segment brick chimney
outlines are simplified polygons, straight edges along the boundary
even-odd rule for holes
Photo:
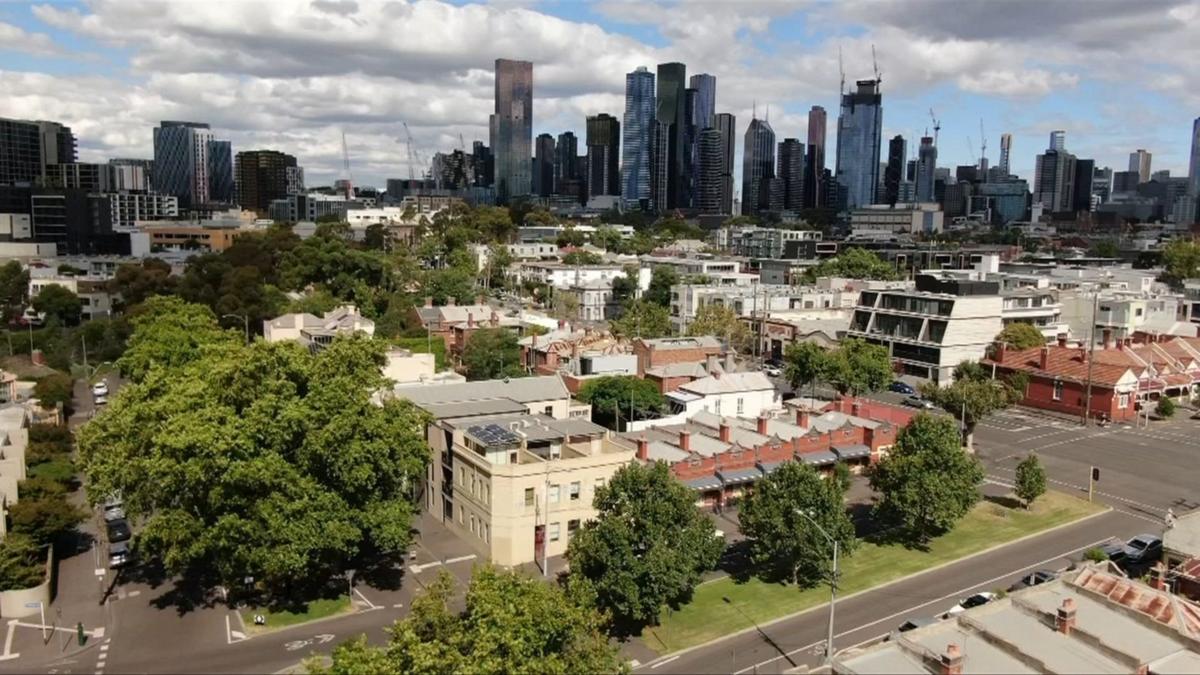
[[[1066,636],[1070,635],[1076,623],[1076,607],[1074,598],[1067,598],[1062,601],[1061,607],[1057,611],[1055,623],[1056,630]]]
[[[810,413],[806,410],[797,408],[796,413],[796,424],[801,427],[808,428],[810,425]]]
[[[768,435],[767,430],[769,418],[766,413],[762,413],[758,416],[756,429],[757,433],[764,436]]]
[[[857,400],[852,402],[851,407],[851,415],[856,417],[860,416],[861,407],[861,403]]]
[[[958,645],[954,643],[950,643],[941,657],[938,672],[942,675],[961,675],[963,671],[963,656]]]
[[[538,336],[535,332],[531,337],[531,348],[537,348]]]
[[[426,296],[424,299],[424,306],[427,307],[432,307],[433,305],[433,297],[431,296]]]
[[[719,426],[719,438],[722,442],[729,443],[731,436],[731,429],[729,424],[723,419],[722,419]]]
[[[1039,368],[1044,371],[1048,369],[1049,353],[1049,348],[1045,346],[1041,348]]]
[[[637,453],[636,455],[639,460],[648,461],[648,441],[644,436],[637,438]]]
[[[994,355],[997,362],[1003,363],[1006,355],[1007,347],[1005,342],[1000,341],[995,343]]]
[[[1064,333],[1059,333],[1056,337],[1058,346],[1063,348],[1067,347],[1068,339],[1068,335]]]
[[[728,351],[725,356],[725,368],[726,372],[734,372],[736,367],[734,355],[733,351]]]
[[[474,328],[475,324],[473,314],[474,313],[468,312],[467,317],[467,328]]]
[[[685,430],[679,432],[678,444],[681,450],[686,453],[690,453],[690,432]]]
[[[1102,329],[1103,343],[1103,349],[1110,349],[1112,346],[1112,330],[1109,326]]]
[[[715,354],[709,354],[706,358],[706,371],[710,374],[716,375],[719,371],[719,357]]]
[[[447,299],[446,306],[452,306],[450,307],[456,306],[456,300],[455,296],[450,295]]]
[[[565,320],[559,318],[558,323],[558,329],[560,330],[564,329],[565,325]]]

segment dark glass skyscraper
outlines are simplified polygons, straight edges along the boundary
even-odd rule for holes
[[[182,121],[163,121],[153,131],[154,156],[155,168],[153,178],[155,189],[159,192],[177,197],[180,209],[185,209],[211,202],[210,192],[211,186],[209,177],[210,165],[208,157],[213,136],[208,124]]]
[[[534,185],[533,189],[535,194],[542,197],[547,197],[554,193],[555,163],[555,138],[546,132],[537,136],[535,155],[533,162],[533,177]]]
[[[620,124],[616,118],[610,115],[602,113],[587,118],[586,142],[587,146],[587,192],[589,196],[620,195],[619,149],[620,139]]]
[[[824,194],[825,190],[821,183],[825,167],[826,119],[826,112],[822,106],[813,106],[808,113],[807,140],[808,145],[805,172],[805,202],[807,206],[816,208],[825,205]]]
[[[805,207],[803,183],[805,158],[805,145],[795,138],[789,138],[778,144],[778,176],[782,184],[782,209],[795,212]]]
[[[754,118],[750,123],[744,137],[742,199],[742,215],[755,215],[768,209],[770,205],[769,180],[775,177],[775,134],[767,121]]]
[[[688,125],[689,147],[688,182],[692,198],[692,207],[698,207],[699,183],[701,179],[701,163],[699,143],[701,133],[714,125],[716,93],[716,77],[709,74],[696,74],[689,77],[689,101],[688,106],[689,120]]]
[[[856,92],[842,94],[838,123],[836,177],[843,208],[855,208],[873,203],[878,182],[881,146],[882,120],[882,100],[878,81],[872,80],[858,80]]]
[[[494,112],[490,120],[491,134],[490,142],[494,156],[497,201],[507,203],[514,198],[529,194],[532,189],[531,168],[532,122],[532,100],[533,86],[531,62],[502,59],[496,59],[495,64],[495,77]]]
[[[554,168],[555,185],[560,186],[564,182],[578,179],[577,171],[578,165],[578,140],[573,132],[567,131],[558,136],[555,149]]]
[[[670,141],[670,124],[656,120],[652,123],[651,142],[650,181],[650,192],[649,209],[655,212],[663,212],[668,209],[669,186]]]
[[[684,200],[686,196],[687,163],[686,130],[687,122],[686,79],[686,67],[683,63],[673,62],[658,65],[655,115],[657,122],[668,125],[666,130],[668,145],[666,162],[667,176],[667,191],[666,208],[686,207]]]
[[[233,173],[233,155],[230,141],[216,140],[209,141],[208,156],[209,200],[214,203],[233,204],[235,197],[235,181]]]
[[[729,213],[722,210],[725,187],[722,175],[725,167],[724,143],[721,130],[711,127],[700,132],[698,145],[699,169],[697,207],[700,212],[706,214],[714,214]]]
[[[58,164],[68,164],[76,161],[76,140],[70,128],[55,122],[0,119],[0,184],[13,184],[18,183],[31,185],[38,179],[47,177],[47,166]]]
[[[288,169],[297,167],[296,157],[273,149],[237,152],[235,164],[235,178],[237,202],[243,209],[254,211],[264,218],[267,214],[272,200],[287,198],[289,194],[288,183]]]
[[[719,177],[722,191],[720,213],[733,215],[735,151],[736,137],[735,133],[736,123],[735,116],[729,113],[714,114],[714,126],[721,134],[721,152],[723,159],[722,169]]]
[[[915,178],[916,201],[925,203],[935,201],[935,173],[937,161],[937,150],[932,137],[921,137],[918,153]]]
[[[906,140],[901,135],[897,135],[889,141],[888,158],[884,173],[884,191],[883,202],[893,206],[898,202],[900,193],[900,185],[903,180],[907,148]]]
[[[651,167],[655,105],[655,75],[643,66],[626,75],[626,90],[622,137],[621,178],[623,200],[627,206],[647,209],[651,208]]]

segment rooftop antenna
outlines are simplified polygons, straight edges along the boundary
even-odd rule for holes
[[[839,93],[840,96],[845,94],[845,76],[842,49],[840,45],[838,54],[839,62],[839,72],[840,76]]]
[[[766,105],[766,110],[765,121],[769,123],[769,104]]]
[[[344,171],[346,183],[346,195],[347,199],[353,199],[352,174],[351,174],[347,143],[345,134],[343,129],[342,134],[342,144],[344,167]]]
[[[752,120],[756,119],[757,104],[755,99],[752,104]]]

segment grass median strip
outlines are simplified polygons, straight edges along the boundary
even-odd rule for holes
[[[982,501],[950,532],[930,542],[927,551],[909,549],[897,544],[881,545],[862,541],[854,554],[841,560],[841,596],[857,592],[961,558],[994,546],[1080,519],[1106,508],[1059,492],[1047,492],[1027,511],[1020,506],[1012,507],[989,501]],[[706,642],[784,616],[826,603],[829,596],[828,585],[801,590],[779,583],[767,583],[755,578],[740,584],[729,577],[698,586],[691,603],[667,615],[659,626],[646,629],[642,636],[647,645],[660,653],[668,653]]]
[[[259,634],[288,627],[297,624],[347,613],[352,610],[351,596],[343,595],[336,598],[320,599],[309,601],[303,611],[271,611],[265,608],[243,608],[241,613],[247,632],[252,635]],[[254,625],[255,614],[262,614],[266,620],[265,625]]]

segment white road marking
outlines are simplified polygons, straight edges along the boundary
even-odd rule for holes
[[[450,564],[472,560],[476,558],[476,554],[469,554],[471,555],[466,555],[448,559],[445,562],[445,564]]]
[[[677,654],[676,656],[670,657],[664,660],[658,662],[650,666],[652,670],[672,662],[680,657]]]
[[[949,599],[961,597],[973,589],[986,586],[1019,573],[1032,569],[1040,567],[1077,552],[1097,546],[1109,540],[1104,539],[1097,542],[1069,550],[1064,553],[995,577],[986,581],[972,585],[932,600],[842,632],[833,637],[837,638],[842,637],[899,617],[911,615],[918,609]],[[735,675],[755,671],[761,667],[779,660],[824,644],[824,640],[816,642],[793,650],[743,669],[736,671]]]
[[[362,601],[366,603],[369,608],[374,609],[379,607],[373,603],[361,592],[357,588],[353,588],[354,592]]]
[[[20,653],[14,653],[11,651],[13,638],[17,621],[11,619],[8,623],[8,630],[5,640],[4,651],[2,655],[0,655],[0,660],[10,660],[18,657]]]
[[[415,574],[431,568],[441,566],[443,563],[440,561],[435,561],[423,564],[411,565],[409,566],[409,570]]]

